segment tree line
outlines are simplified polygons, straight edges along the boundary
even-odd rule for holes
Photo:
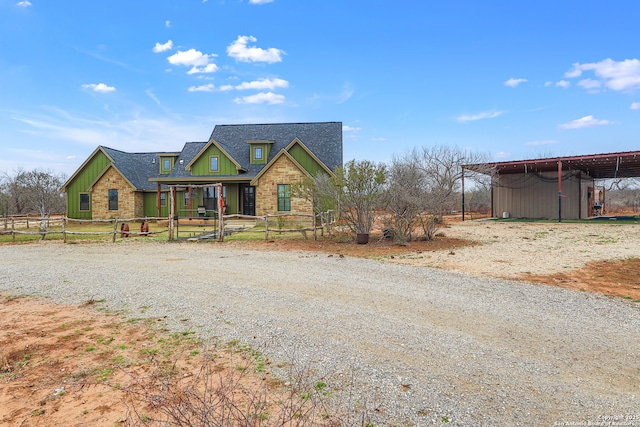
[[[66,180],[66,175],[48,170],[37,169],[30,171],[19,169],[10,174],[6,172],[0,175],[0,216],[35,214],[45,217],[52,214],[60,214],[65,212],[66,208],[65,198],[61,192],[61,188]]]

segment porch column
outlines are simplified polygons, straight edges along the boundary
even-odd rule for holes
[[[157,217],[160,218],[161,216],[161,185],[158,181],[157,186]]]

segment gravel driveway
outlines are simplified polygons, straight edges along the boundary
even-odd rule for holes
[[[377,408],[375,425],[432,425],[449,421],[451,425],[559,425],[563,423],[600,422],[621,416],[640,426],[640,303],[546,286],[477,277],[433,269],[323,254],[257,251],[217,244],[173,244],[125,242],[117,244],[39,244],[0,246],[0,291],[46,296],[61,302],[77,304],[91,299],[104,299],[110,309],[125,309],[129,317],[168,316],[170,326],[177,329],[196,329],[203,337],[224,340],[238,339],[251,345],[268,343],[267,352],[273,360],[288,360],[294,350],[299,363],[307,363],[338,380],[355,370],[360,395]]]

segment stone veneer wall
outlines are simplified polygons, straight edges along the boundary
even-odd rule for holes
[[[265,212],[273,214],[278,212],[278,196],[277,192],[278,184],[292,184],[301,180],[306,176],[287,156],[281,156],[260,178],[256,188],[256,215],[263,215]],[[313,213],[313,207],[310,201],[299,198],[291,197],[291,212],[296,213]]]
[[[91,196],[92,208],[92,218],[97,219],[114,217],[119,218],[144,217],[143,200],[143,193],[134,191],[134,189],[115,168],[111,167],[93,187]],[[108,193],[110,189],[118,189],[118,210],[109,210],[108,201]]]

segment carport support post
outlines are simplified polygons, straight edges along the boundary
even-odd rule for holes
[[[562,161],[558,161],[558,222],[562,222]]]
[[[465,168],[462,166],[461,182],[462,184],[462,207],[461,205],[462,211],[462,221],[466,220],[465,219],[465,200],[464,173]]]

